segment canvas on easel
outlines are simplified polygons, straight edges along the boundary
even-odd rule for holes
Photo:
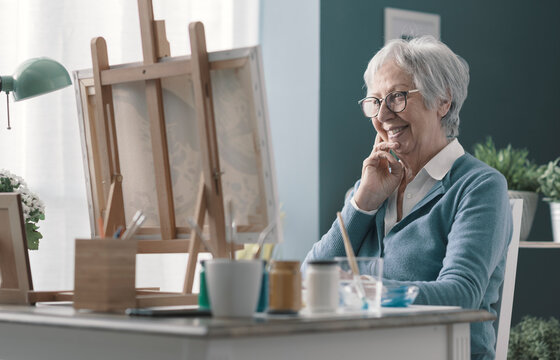
[[[138,0],[144,60],[140,63],[109,65],[105,40],[99,37],[92,40],[92,70],[74,72],[90,206],[90,217],[93,225],[100,216],[104,219],[105,233],[110,234],[120,225],[126,224],[136,210],[142,209],[148,217],[138,237],[138,253],[189,253],[183,295],[171,300],[139,301],[139,305],[156,304],[173,304],[174,300],[196,302],[196,297],[191,292],[198,252],[203,251],[199,236],[188,224],[189,217],[206,231],[218,257],[230,256],[237,245],[225,240],[237,240],[237,244],[255,242],[261,231],[277,221],[278,208],[265,98],[260,49],[255,47],[207,54],[203,25],[195,22],[189,28],[192,56],[171,58],[163,21],[154,21],[151,0]],[[267,242],[277,242],[280,236],[276,225]],[[233,217],[226,209],[225,202],[233,205]],[[230,224],[236,224],[236,232],[229,230]],[[92,236],[99,235],[92,225]]]
[[[256,242],[259,234],[277,215],[277,202],[275,198],[273,161],[270,150],[270,137],[266,114],[266,106],[262,97],[262,69],[259,64],[261,55],[258,46],[239,49],[209,53],[211,76],[220,160],[222,185],[225,199],[232,199],[235,205],[239,244]],[[128,134],[119,139],[118,143],[123,189],[125,219],[130,219],[137,209],[142,209],[148,218],[140,232],[144,239],[156,239],[160,232],[157,206],[158,202],[150,137],[150,126],[144,97],[145,87],[139,80],[112,86],[117,134]],[[202,170],[202,162],[192,81],[188,74],[165,77],[161,81],[172,184],[173,202],[175,210],[177,239],[189,238],[190,230],[186,218],[193,216],[196,205],[199,181]],[[95,225],[95,218],[101,213],[95,199],[94,169],[88,137],[88,128],[93,117],[92,106],[95,95],[91,70],[82,70],[74,73],[76,87],[81,101],[79,114],[81,118],[82,137],[89,189],[90,213],[91,224]],[[171,64],[189,60],[185,57],[164,59]],[[148,246],[146,241],[140,248]],[[97,230],[92,226],[94,235]]]
[[[0,297],[0,303],[5,304],[29,304],[28,292],[33,289],[31,277],[22,209],[21,200],[21,195],[17,193],[2,193],[0,196]]]

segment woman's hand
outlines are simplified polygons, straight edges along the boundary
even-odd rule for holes
[[[399,143],[386,142],[377,134],[372,152],[363,162],[361,181],[358,189],[354,195],[354,199],[358,207],[365,211],[370,211],[379,208],[383,202],[391,195],[401,182],[403,177],[404,169],[402,162],[398,161],[389,151],[393,149],[398,149]]]

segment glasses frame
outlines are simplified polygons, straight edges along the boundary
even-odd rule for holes
[[[420,92],[419,88],[406,91],[392,91],[389,93],[382,99],[375,97],[369,96],[371,97],[366,97],[358,101],[364,115],[369,118],[377,117],[384,101],[388,109],[392,112],[396,114],[401,112],[405,110],[407,105],[408,95],[412,93]],[[387,99],[391,94],[399,93],[403,95],[405,101],[403,109],[399,111],[393,111],[388,104]],[[362,105],[364,101],[369,99],[375,99],[379,101],[379,107],[376,113],[371,117],[366,114]]]

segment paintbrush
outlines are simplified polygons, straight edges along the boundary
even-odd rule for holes
[[[217,255],[212,245],[208,239],[206,239],[197,223],[191,218],[187,218],[187,222],[188,222],[190,227],[195,230],[196,233],[205,247],[207,251],[211,253],[213,257],[216,257]]]
[[[235,260],[234,244],[236,243],[237,237],[237,225],[235,219],[235,215],[233,202],[230,198],[227,202],[227,205],[229,221],[229,236],[225,237],[228,244],[229,255],[230,259]]]
[[[122,234],[121,239],[126,239],[131,236],[130,235],[131,230],[134,226],[134,225],[142,215],[144,213],[140,210],[138,210],[135,214],[132,219],[127,226],[125,232]]]
[[[146,217],[142,212],[141,210],[138,210],[134,216],[131,222],[124,233],[121,238],[123,240],[127,240],[131,238],[136,232],[143,222],[145,221]]]
[[[274,227],[276,223],[276,221],[271,221],[268,225],[259,235],[259,237],[257,241],[257,249],[253,255],[253,259],[258,259],[262,250],[263,245],[265,240]]]
[[[351,270],[353,275],[354,283],[356,287],[359,296],[362,301],[362,309],[368,309],[368,304],[364,288],[362,283],[360,277],[359,269],[357,263],[350,241],[348,234],[346,229],[340,212],[337,212],[337,216],[342,234],[346,253]]]

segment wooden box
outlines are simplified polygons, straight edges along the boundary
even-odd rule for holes
[[[76,239],[75,251],[74,309],[87,309],[106,312],[121,312],[128,308],[136,307],[135,273],[136,257],[138,244],[137,240],[103,239]]]

